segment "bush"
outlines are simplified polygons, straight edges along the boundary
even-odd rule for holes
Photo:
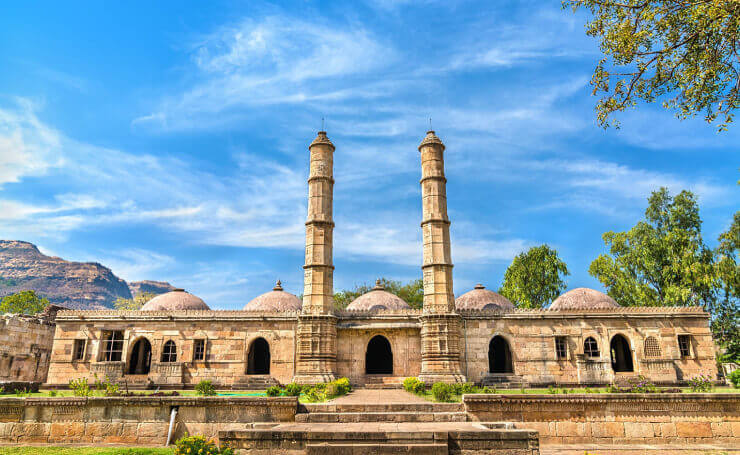
[[[426,386],[424,382],[415,377],[411,377],[404,379],[403,384],[404,389],[408,392],[418,394],[423,394],[425,390]]]
[[[95,380],[94,384],[96,389],[103,392],[105,396],[120,396],[121,392],[118,384],[113,383],[107,375],[105,377],[102,381],[98,379],[97,374],[94,374]]]
[[[636,379],[631,378],[627,381],[630,385],[631,389],[629,392],[636,393],[657,393],[658,391],[657,387],[648,380],[643,375],[639,375]]]
[[[479,391],[478,390],[473,383],[468,382],[466,383],[461,384],[461,394],[467,394],[476,393]]]
[[[52,397],[56,397],[58,393],[56,390],[49,390],[48,393],[49,396]]]
[[[175,455],[232,455],[234,454],[233,450],[225,446],[219,448],[213,440],[201,435],[189,436],[187,435],[176,441]]]
[[[351,385],[349,379],[345,377],[344,377],[337,379],[332,382],[337,386],[338,395],[343,395],[349,393],[351,390]]]
[[[269,397],[274,397],[278,396],[282,393],[282,389],[280,387],[276,386],[272,386],[266,389],[266,395]]]
[[[70,380],[69,385],[70,389],[73,391],[73,395],[77,397],[87,397],[93,395],[88,382],[88,379],[85,377],[72,380]]]
[[[438,382],[432,385],[432,394],[435,400],[441,402],[447,402],[451,401],[452,396],[454,388],[449,384]]]
[[[317,402],[326,401],[327,396],[323,388],[316,386],[312,387],[305,393],[305,397],[307,401],[312,402]]]
[[[294,382],[289,384],[285,387],[285,395],[290,396],[300,396],[300,395],[302,391],[302,386]]]
[[[197,395],[204,396],[212,396],[216,395],[215,388],[210,380],[202,380],[195,386],[195,390]]]
[[[692,392],[711,392],[714,386],[710,376],[706,375],[699,375],[694,377],[689,380],[689,384],[691,388]]]
[[[740,369],[734,371],[728,375],[728,378],[731,384],[733,384],[734,388],[740,388]]]

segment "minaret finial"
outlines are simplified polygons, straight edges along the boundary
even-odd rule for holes
[[[325,119],[322,115],[322,122],[321,131],[325,131]]]
[[[432,131],[433,131],[432,123],[432,119],[430,116],[429,121],[429,130]]]
[[[381,279],[376,279],[375,288],[374,286],[373,290],[384,290],[385,288],[383,284],[382,283]]]
[[[273,287],[273,291],[282,291],[283,289],[281,285],[281,280],[278,279],[274,288]]]

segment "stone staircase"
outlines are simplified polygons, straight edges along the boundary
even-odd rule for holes
[[[394,423],[464,422],[468,420],[463,403],[395,403],[393,404],[308,404],[301,406],[295,418],[298,423],[344,423],[377,422]]]
[[[240,378],[230,387],[235,390],[264,390],[269,387],[274,386],[280,386],[279,382],[269,375],[245,375],[244,377]]]
[[[398,389],[402,388],[402,383],[405,378],[403,377],[388,376],[378,375],[365,375],[365,383],[363,387],[369,389]]]
[[[508,373],[487,373],[482,380],[482,385],[484,386],[509,389],[525,387],[526,385],[519,376]]]

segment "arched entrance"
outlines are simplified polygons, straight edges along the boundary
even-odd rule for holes
[[[629,342],[624,336],[617,334],[612,339],[610,344],[612,367],[615,372],[633,372],[634,370],[631,350]]]
[[[270,351],[268,342],[263,338],[260,337],[254,340],[251,344],[248,355],[247,374],[265,375],[270,373]]]
[[[389,342],[384,336],[376,335],[369,342],[367,346],[365,363],[366,369],[366,374],[380,374],[393,375],[393,356],[391,346]]]
[[[150,370],[151,356],[151,343],[145,338],[141,338],[135,342],[132,348],[129,358],[128,374],[148,374]]]
[[[488,355],[489,359],[489,371],[492,373],[513,373],[512,358],[508,342],[502,336],[496,336],[489,342],[489,351]]]

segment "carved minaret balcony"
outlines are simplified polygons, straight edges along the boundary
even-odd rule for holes
[[[443,153],[446,147],[433,131],[429,131],[419,146],[421,155],[422,175],[421,179],[423,216],[421,225],[423,236],[423,284],[424,290],[422,324],[422,365],[420,378],[426,382],[465,382],[460,363],[460,333],[461,317],[455,313],[452,273],[449,221],[447,210],[446,183]]]
[[[310,155],[310,169],[308,181],[308,214],[306,224],[306,238],[304,276],[304,291],[302,313],[299,319],[297,338],[297,360],[295,381],[301,383],[315,383],[331,381],[335,378],[336,364],[336,318],[333,314],[333,232],[334,224],[332,216],[333,198],[333,155],[335,148],[324,131],[320,131],[309,147]]]

